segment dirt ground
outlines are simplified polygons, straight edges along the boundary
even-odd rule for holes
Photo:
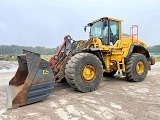
[[[149,71],[147,77],[144,81],[136,83],[127,81],[123,78],[116,76],[113,78],[104,78],[98,89],[92,92],[88,93],[82,93],[74,91],[69,87],[67,83],[62,83],[57,85],[54,90],[46,100],[33,104],[15,109],[10,110],[6,110],[6,97],[5,90],[9,80],[14,76],[14,72],[0,73],[0,119],[9,120],[37,120],[79,120],[106,120],[111,119],[136,120],[134,119],[143,120],[149,120],[147,119],[159,120],[160,118],[160,62],[158,62],[152,67],[152,71]]]

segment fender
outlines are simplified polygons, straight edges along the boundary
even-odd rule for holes
[[[149,53],[145,47],[141,45],[136,44],[132,44],[130,47],[128,54],[125,58],[125,63],[128,62],[129,59],[132,53],[140,53],[144,55],[145,57],[146,55],[147,60],[150,61],[150,57]]]
[[[107,68],[105,64],[104,59],[102,53],[99,48],[90,48],[89,51],[85,51],[91,53],[95,55],[99,58],[102,63],[103,67],[103,69],[106,69]]]

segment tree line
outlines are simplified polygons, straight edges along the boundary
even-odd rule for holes
[[[10,45],[0,45],[0,55],[7,55],[5,54],[10,55],[17,55],[22,53],[23,49],[34,52],[38,53],[42,55],[52,55],[56,53],[56,52],[59,48],[59,46],[58,46],[55,48],[47,48],[39,46],[35,47],[28,47],[24,46],[12,45],[8,46]]]
[[[155,46],[151,46],[146,49],[151,53],[160,54],[160,45],[153,45]]]
[[[52,55],[56,53],[56,52],[59,48],[59,46],[58,46],[55,48],[47,48],[39,46],[35,47],[28,47],[24,46],[12,45],[8,46],[10,45],[0,45],[0,54],[3,55],[7,54],[8,55],[16,55],[21,54],[23,49],[38,53],[42,55]],[[160,45],[153,45],[155,46],[151,46],[146,49],[151,53],[156,53],[160,54]]]

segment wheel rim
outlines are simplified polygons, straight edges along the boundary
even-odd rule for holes
[[[144,63],[141,61],[139,61],[136,66],[136,70],[138,75],[142,75],[144,72]]]
[[[89,82],[93,80],[95,76],[95,72],[96,74],[95,69],[92,65],[87,65],[83,68],[82,73],[82,75],[85,81]]]

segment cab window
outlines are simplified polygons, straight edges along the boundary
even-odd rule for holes
[[[119,38],[119,22],[115,21],[112,21],[111,19],[110,24],[110,31],[111,29],[110,33],[111,31],[110,38],[110,42],[113,44],[117,43],[116,42]]]

